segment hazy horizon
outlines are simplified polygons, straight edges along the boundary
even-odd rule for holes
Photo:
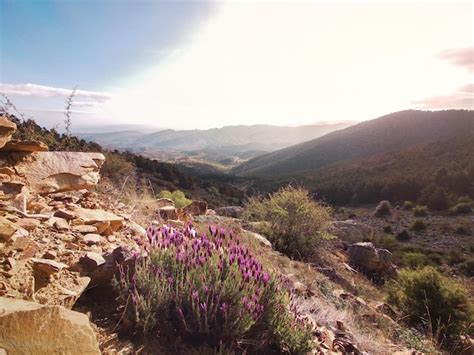
[[[473,6],[471,2],[425,1],[408,2],[330,1],[190,1],[88,2],[0,0],[1,55],[0,70],[0,93],[6,94],[26,116],[33,116],[40,124],[50,127],[61,124],[64,99],[73,87],[78,87],[73,106],[73,131],[82,126],[132,124],[158,127],[162,129],[206,129],[234,125],[267,124],[281,126],[297,126],[345,121],[360,122],[405,109],[474,109],[474,50],[472,34]]]

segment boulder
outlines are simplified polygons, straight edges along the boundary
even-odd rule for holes
[[[365,272],[382,275],[392,275],[395,270],[393,263],[393,258],[392,253],[385,249],[378,249],[370,242],[361,242],[350,245],[349,252],[350,264],[354,267]]]
[[[77,232],[83,234],[96,233],[98,232],[98,228],[96,226],[92,225],[76,225],[78,226],[73,226],[72,229],[73,232]]]
[[[105,160],[104,154],[100,153],[68,152],[35,152],[30,154],[27,158],[16,164],[15,169],[18,175],[24,177],[27,182],[32,192],[41,193],[50,193],[64,191],[77,190],[94,187],[98,182],[100,177],[99,170]]]
[[[75,212],[67,210],[68,209],[59,209],[54,212],[54,216],[57,217],[62,218],[67,220],[71,220],[77,218],[77,216]]]
[[[19,226],[25,229],[30,232],[34,231],[41,223],[40,220],[33,218],[21,218],[15,223]]]
[[[72,311],[60,306],[47,306],[32,302],[15,299],[0,297],[0,347],[10,354],[100,354],[99,346],[93,329],[86,315],[78,312]]]
[[[196,216],[205,215],[207,211],[208,206],[207,202],[203,201],[192,201],[189,205],[183,208],[184,212],[188,213],[194,216]]]
[[[270,241],[261,235],[257,233],[245,230],[241,230],[248,235],[252,238],[258,241],[261,246],[265,246],[271,248],[272,248],[272,245]]]
[[[6,117],[0,116],[0,148],[4,147],[6,143],[10,141],[13,134],[16,130],[16,124],[7,119]]]
[[[48,151],[48,146],[44,143],[40,141],[27,141],[13,140],[8,141],[3,148],[3,151],[22,152],[31,152],[44,151]]]
[[[158,209],[158,214],[162,219],[167,220],[171,219],[172,220],[176,220],[178,217],[177,211],[175,207],[173,206],[166,206]]]
[[[97,232],[91,232],[107,235],[109,235],[123,227],[124,222],[123,218],[105,210],[97,209],[76,208],[74,211],[78,219],[79,219],[86,225],[92,225],[97,228]]]
[[[373,235],[374,231],[372,227],[366,224],[362,223],[350,219],[343,221],[334,221],[331,225],[330,229],[330,233],[336,236],[340,239],[347,242],[358,242],[370,237]]]
[[[171,206],[174,207],[174,203],[171,199],[165,198],[160,198],[156,200],[155,199],[156,208],[160,209],[159,208]]]
[[[33,263],[33,269],[36,271],[42,272],[47,275],[52,275],[50,274],[56,273],[63,269],[67,267],[67,265],[63,263],[59,262],[49,259],[38,259],[34,258],[32,259]]]
[[[244,210],[243,207],[237,206],[228,206],[224,207],[221,207],[215,210],[215,211],[218,215],[235,218],[240,218]]]

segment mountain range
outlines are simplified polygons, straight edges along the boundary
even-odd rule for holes
[[[93,141],[105,147],[142,153],[150,157],[174,159],[193,156],[204,155],[203,159],[216,162],[227,160],[232,161],[233,157],[243,160],[322,136],[333,131],[347,127],[355,122],[341,122],[339,123],[325,123],[294,127],[272,126],[273,125],[229,126],[204,130],[173,130],[169,129],[147,134],[136,130],[130,130],[111,132],[97,132],[81,133],[75,134],[88,141]]]

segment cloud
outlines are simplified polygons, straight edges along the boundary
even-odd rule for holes
[[[439,54],[439,58],[446,60],[457,66],[464,67],[470,72],[474,72],[474,47],[466,47],[462,48],[450,49],[443,51]]]
[[[0,93],[13,96],[48,98],[70,95],[72,90],[63,88],[52,87],[28,83],[26,84],[0,84]],[[78,99],[88,100],[87,103],[103,103],[113,98],[109,93],[90,91],[83,90],[77,90],[75,96]],[[80,102],[83,106],[86,102]]]
[[[452,94],[448,95],[444,95],[428,97],[420,100],[411,101],[417,108],[424,109],[474,109],[474,84],[468,84],[460,87],[458,91]]]

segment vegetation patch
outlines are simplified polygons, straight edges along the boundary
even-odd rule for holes
[[[146,333],[157,331],[164,334],[174,333],[197,345],[206,345],[217,350],[223,346],[240,352],[277,351],[304,354],[312,350],[313,346],[310,329],[298,313],[292,301],[292,295],[284,279],[266,272],[261,263],[240,242],[240,238],[229,231],[210,226],[209,232],[200,234],[189,224],[183,230],[173,230],[167,227],[158,228],[151,225],[147,232],[148,239],[141,252],[136,254],[134,265],[129,268],[122,268],[120,277],[115,283],[122,303],[127,305],[127,316],[137,328]]]

